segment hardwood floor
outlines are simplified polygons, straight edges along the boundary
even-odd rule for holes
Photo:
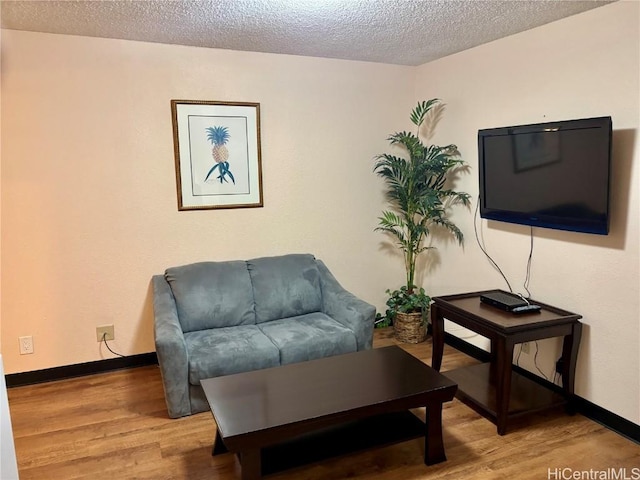
[[[159,369],[155,365],[55,382],[9,389],[9,400],[20,476],[21,480],[36,479],[201,479],[232,480],[240,478],[240,468],[234,455],[210,456],[216,426],[209,412],[175,420],[169,419],[166,412]],[[422,441],[414,440],[299,468],[267,477],[273,480],[325,480],[351,478],[384,480],[431,479],[519,479],[604,478],[599,476],[572,477],[573,472],[626,469],[627,477],[609,476],[605,478],[640,478],[640,455],[639,445],[580,415],[568,416],[561,411],[542,414],[519,422],[505,437],[498,436],[494,425],[457,400],[445,405],[443,412],[444,441],[448,461],[428,467],[423,464],[424,446]],[[477,362],[446,345],[442,371]],[[431,345],[428,341],[417,345],[400,345],[430,365]],[[379,347],[396,343],[389,328],[375,331],[374,346]]]

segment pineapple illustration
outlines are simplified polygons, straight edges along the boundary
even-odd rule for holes
[[[227,127],[217,126],[215,127],[209,127],[206,129],[207,135],[207,139],[213,144],[212,153],[213,159],[216,162],[206,175],[205,182],[208,180],[212,173],[217,169],[219,169],[219,174],[217,178],[221,183],[228,182],[227,175],[235,185],[235,179],[229,168],[229,153],[226,145],[230,137]]]

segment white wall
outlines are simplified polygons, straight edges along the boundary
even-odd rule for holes
[[[640,74],[639,2],[618,2],[418,67],[417,98],[441,97],[449,104],[445,116],[456,121],[439,126],[436,141],[457,143],[472,168],[472,174],[462,178],[461,188],[473,195],[475,209],[478,193],[477,160],[477,130],[483,128],[608,115],[612,116],[614,127],[611,234],[605,237],[535,228],[534,233],[534,253],[530,289],[534,298],[583,315],[584,329],[577,370],[577,394],[636,423],[640,422],[640,356],[640,273],[638,225],[640,216],[638,193],[640,178],[638,164],[640,153]],[[448,249],[441,251],[443,267],[428,279],[432,291],[440,294],[506,287],[504,281],[483,256],[474,239],[473,212],[460,212],[456,217],[466,236],[465,252]],[[478,220],[489,252],[504,271],[515,290],[522,292],[530,241],[528,227]],[[547,377],[552,377],[561,346],[558,340],[539,341],[538,365]],[[520,364],[535,373],[532,344],[531,355],[520,355]]]
[[[380,235],[373,232],[382,206],[381,184],[372,172],[373,156],[385,150],[387,134],[406,122],[413,101],[414,69],[410,67],[186,47],[3,30],[2,35],[2,338],[6,373],[14,373],[91,361],[112,356],[96,342],[95,326],[114,323],[116,337],[111,347],[125,355],[154,351],[150,278],[168,267],[203,260],[241,259],[292,252],[309,252],[324,260],[344,286],[370,302],[383,305],[385,288],[402,280],[402,263],[379,253]],[[248,101],[261,103],[261,119],[264,208],[177,212],[170,99]],[[19,356],[17,337],[33,335],[35,354]]]

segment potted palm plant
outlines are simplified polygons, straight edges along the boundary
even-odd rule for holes
[[[470,195],[452,189],[449,181],[451,176],[466,167],[455,145],[442,146],[425,145],[421,139],[420,130],[431,111],[436,107],[443,108],[439,98],[418,103],[411,113],[410,119],[417,128],[416,134],[404,131],[392,134],[388,139],[392,146],[398,146],[405,150],[408,158],[387,154],[377,155],[374,172],[383,179],[387,187],[386,194],[391,209],[382,212],[377,229],[391,236],[403,254],[406,273],[406,284],[395,291],[386,290],[389,297],[387,303],[386,320],[394,324],[395,337],[404,342],[417,343],[425,339],[429,308],[431,300],[424,290],[415,286],[416,262],[421,254],[434,247],[424,244],[433,227],[438,227],[444,232],[454,237],[460,245],[463,241],[463,235],[459,228],[448,219],[449,208],[458,205],[470,206]]]

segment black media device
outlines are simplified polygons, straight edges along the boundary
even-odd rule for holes
[[[485,219],[533,226],[605,235],[609,233],[609,198],[611,163],[612,125],[611,116],[478,130],[480,216]]]
[[[480,298],[481,302],[508,312],[518,312],[515,309],[528,306],[530,304],[522,298],[514,294],[499,290],[493,290],[481,294]]]

